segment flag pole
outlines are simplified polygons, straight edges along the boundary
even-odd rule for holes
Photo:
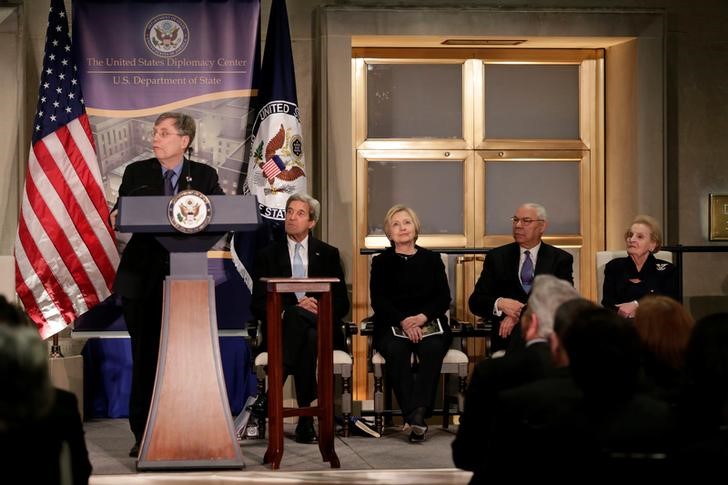
[[[52,343],[50,351],[50,359],[62,358],[64,357],[61,351],[61,347],[60,346],[58,332],[52,336]]]

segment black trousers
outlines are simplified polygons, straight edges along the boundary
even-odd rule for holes
[[[311,402],[317,398],[316,361],[317,357],[317,338],[316,315],[298,306],[286,307],[282,320],[282,337],[284,382],[288,375],[293,375],[296,390],[297,402],[299,407],[309,406]]]
[[[418,343],[414,343],[408,339],[386,334],[377,339],[376,349],[386,358],[386,369],[387,377],[392,386],[397,400],[405,417],[409,416],[416,408],[425,407],[429,416],[432,410],[443,359],[449,348],[451,338],[449,334],[427,336]],[[413,366],[412,357],[414,353],[415,361]]]
[[[162,285],[151,294],[142,298],[122,298],[122,312],[130,335],[132,355],[132,376],[131,391],[129,403],[129,423],[136,440],[140,442],[143,436],[151,403],[155,381],[160,342],[162,309]]]

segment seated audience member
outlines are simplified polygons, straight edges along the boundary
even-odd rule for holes
[[[564,469],[559,479],[584,479],[584,472],[600,480],[611,480],[631,470],[655,472],[654,478],[663,477],[668,465],[664,458],[672,445],[673,420],[668,403],[638,392],[640,369],[640,342],[634,326],[611,311],[603,308],[588,308],[577,313],[572,321],[564,330],[562,342],[568,356],[571,380],[544,380],[500,393],[495,431],[500,439],[493,447],[492,462],[498,465],[497,471],[511,470],[510,477],[536,476],[536,472],[567,457],[574,466]],[[530,457],[529,467],[512,472],[519,461],[519,455]]]
[[[482,453],[483,442],[497,441],[499,437],[490,435],[491,426],[497,404],[497,394],[501,391],[553,375],[554,371],[554,362],[551,355],[550,344],[554,327],[554,315],[560,304],[579,297],[578,292],[568,282],[551,275],[538,275],[534,280],[526,311],[522,315],[521,321],[522,333],[526,342],[525,348],[511,351],[501,358],[487,359],[477,364],[473,372],[466,397],[464,410],[456,438],[452,443],[453,457],[456,466],[479,473],[487,462]]]
[[[678,418],[680,442],[676,455],[677,461],[684,471],[696,474],[695,479],[704,478],[700,474],[710,471],[724,472],[725,465],[728,461],[728,313],[717,313],[698,320],[695,325],[686,350],[685,359],[685,384],[678,402]]]
[[[641,300],[636,312],[634,323],[642,344],[643,368],[647,381],[647,385],[655,392],[657,396],[670,402],[674,402],[682,379],[685,352],[694,324],[693,318],[681,304],[669,297],[658,295],[648,295]]]
[[[674,266],[666,261],[656,259],[653,254],[659,251],[662,243],[662,234],[658,222],[652,217],[645,215],[637,215],[625,235],[628,256],[623,258],[617,258],[607,263],[604,273],[603,294],[602,305],[609,308],[615,308],[622,317],[633,318],[638,305],[638,301],[647,294],[659,294],[678,299],[678,292],[677,273]]]
[[[550,274],[573,284],[573,257],[567,252],[543,242],[542,237],[548,225],[548,217],[544,207],[534,203],[526,203],[519,207],[511,219],[514,242],[491,250],[487,254],[482,272],[469,299],[469,307],[472,313],[493,322],[492,351],[518,347],[522,347],[523,341],[518,324],[522,309],[528,298],[535,275]]]
[[[68,476],[74,485],[87,484],[91,473],[91,467],[85,442],[83,428],[75,396],[69,392],[55,388],[51,385],[48,364],[48,351],[37,331],[20,309],[8,303],[4,297],[0,296],[0,390],[0,462],[3,478],[9,483],[21,482],[49,484],[69,483]]]
[[[267,295],[266,284],[259,278],[268,277],[335,277],[340,281],[332,285],[332,309],[333,345],[335,349],[345,349],[345,339],[340,329],[341,321],[349,311],[349,300],[342,266],[338,249],[315,238],[310,233],[319,219],[320,203],[308,194],[292,194],[286,202],[285,240],[275,242],[262,250],[256,257],[254,269],[254,283],[251,308],[253,315],[262,322],[263,348],[266,343],[266,303]],[[298,407],[308,407],[317,397],[316,373],[318,294],[287,293],[282,295],[283,314],[281,324],[284,380],[291,374],[294,378]],[[298,443],[318,443],[311,416],[300,416],[294,437]],[[257,407],[265,406],[257,403]]]
[[[415,244],[420,230],[420,221],[412,209],[402,205],[395,205],[387,212],[384,222],[384,230],[392,246],[372,259],[370,285],[371,305],[374,311],[374,347],[386,358],[386,371],[407,425],[411,427],[410,442],[424,441],[427,428],[425,419],[431,412],[443,359],[451,343],[451,333],[447,315],[451,298],[444,265],[439,255]],[[426,335],[422,332],[437,320],[443,332]]]

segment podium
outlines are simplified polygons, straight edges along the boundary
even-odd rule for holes
[[[255,196],[208,196],[212,210],[212,218],[204,231],[194,234],[182,234],[172,227],[168,218],[169,196],[122,197],[119,202],[118,227],[122,232],[152,233],[170,253],[170,274],[165,278],[160,349],[153,397],[137,464],[138,470],[184,469],[243,468],[244,464],[233,426],[221,364],[215,307],[214,281],[208,273],[207,252],[227,231],[253,231],[260,221]]]

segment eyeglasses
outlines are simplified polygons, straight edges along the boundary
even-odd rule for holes
[[[156,130],[152,130],[150,134],[153,139],[157,136],[158,136],[163,139],[176,135],[177,136],[186,136],[179,133],[170,132],[165,130],[158,131]]]
[[[512,217],[508,219],[511,220],[513,225],[517,225],[520,222],[523,226],[527,226],[536,221],[542,222],[545,220],[543,219],[521,218],[515,216]]]

